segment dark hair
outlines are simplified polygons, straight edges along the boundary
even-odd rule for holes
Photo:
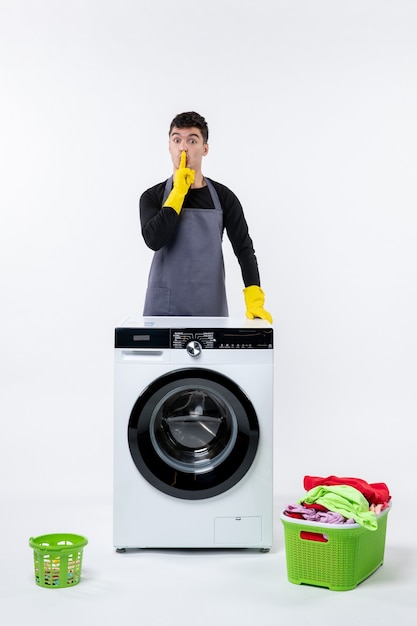
[[[207,124],[205,118],[195,112],[185,112],[175,116],[171,123],[169,131],[169,137],[171,132],[174,127],[179,128],[189,128],[194,127],[198,128],[201,132],[203,139],[204,143],[208,143],[208,135],[209,133]]]

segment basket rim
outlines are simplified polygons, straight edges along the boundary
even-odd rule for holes
[[[88,540],[85,536],[72,533],[53,533],[49,534],[46,534],[35,537],[30,537],[29,542],[30,547],[37,550],[44,551],[52,551],[56,552],[65,551],[82,548],[88,544]],[[64,542],[64,541],[69,543],[61,544],[57,542]]]
[[[349,530],[359,528],[363,528],[363,526],[357,523],[349,524],[344,523],[340,524],[321,522],[314,521],[295,518],[286,515],[282,512],[280,515],[280,519],[284,522],[291,524],[306,525],[311,526],[315,528],[321,528],[342,530]],[[376,516],[377,521],[386,515],[387,515],[391,508],[391,500],[387,507]]]

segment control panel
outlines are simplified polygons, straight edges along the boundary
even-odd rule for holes
[[[273,329],[213,329],[209,330],[197,329],[176,329],[171,331],[171,347],[175,349],[182,349],[195,342],[200,345],[202,349],[224,349],[228,350],[233,349],[239,350],[250,349],[271,349],[273,346]]]
[[[146,328],[130,328],[123,327],[115,329],[115,348],[163,348],[197,350],[205,349],[228,350],[273,349],[273,328],[238,328],[234,329],[228,328],[201,329],[177,328],[173,329],[163,328],[154,329]]]

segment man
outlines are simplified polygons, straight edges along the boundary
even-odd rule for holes
[[[144,308],[144,316],[191,316],[218,317],[228,316],[222,244],[223,233],[225,229],[241,268],[247,317],[265,319],[272,323],[271,315],[264,309],[264,293],[260,286],[260,279],[256,257],[241,204],[233,192],[223,185],[204,176],[202,172],[202,158],[208,154],[208,128],[205,119],[195,112],[186,112],[176,116],[171,123],[169,131],[169,150],[174,170],[173,177],[152,187],[143,193],[140,199],[140,216],[143,238],[148,247],[155,251],[151,266]]]

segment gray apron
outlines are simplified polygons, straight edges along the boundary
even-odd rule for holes
[[[177,229],[170,241],[154,254],[150,270],[143,315],[148,316],[179,316],[228,317],[228,311],[225,284],[225,275],[222,249],[223,213],[217,193],[211,181],[205,178],[215,209],[182,208]],[[172,176],[166,183],[163,204],[172,189]]]

